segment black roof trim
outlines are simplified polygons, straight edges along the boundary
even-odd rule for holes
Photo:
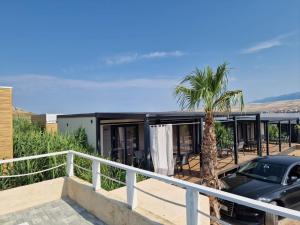
[[[57,115],[57,118],[68,118],[83,117],[96,117],[96,114],[94,113],[82,113],[80,114],[67,114]]]
[[[117,119],[138,119],[142,120],[146,119],[153,120],[180,120],[197,119],[205,117],[205,112],[182,112],[176,111],[174,112],[102,112],[88,113],[78,114],[58,115],[57,118],[65,118],[88,117],[96,117],[102,120]],[[215,113],[214,116],[219,118],[224,116],[224,121],[229,121],[235,116],[238,121],[252,121],[256,120],[256,115],[261,115],[261,122],[268,122],[291,121],[295,121],[300,118],[294,117],[289,117],[287,114],[287,117],[278,117],[270,116],[256,112],[244,112],[240,113],[236,112],[230,113]]]

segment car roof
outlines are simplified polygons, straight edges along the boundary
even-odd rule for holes
[[[282,155],[278,155],[274,156],[267,156],[259,158],[256,159],[261,162],[274,163],[289,166],[293,164],[299,162],[300,164],[300,157],[296,156]]]

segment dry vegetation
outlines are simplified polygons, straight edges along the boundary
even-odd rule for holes
[[[300,112],[300,99],[296,99],[298,100],[293,100],[279,101],[267,103],[254,103],[246,104],[244,110],[247,112],[252,112],[256,111],[265,112]]]

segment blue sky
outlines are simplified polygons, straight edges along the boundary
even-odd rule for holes
[[[300,0],[280,1],[241,1],[237,0],[221,1],[110,1],[32,1],[0,1],[0,85],[14,86],[14,105],[38,113],[72,113],[102,111],[163,111],[179,109],[172,94],[174,87],[179,80],[197,67],[202,68],[208,65],[215,67],[225,61],[229,62],[232,69],[230,73],[230,88],[242,88],[247,102],[270,96],[300,91]]]

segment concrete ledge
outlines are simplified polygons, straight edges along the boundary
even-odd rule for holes
[[[100,190],[95,192],[90,184],[79,179],[75,177],[71,177],[73,178],[68,178],[68,194],[69,198],[77,202],[81,206],[103,221],[105,223],[109,225],[159,225],[164,224],[169,225],[174,224],[151,213],[144,210],[134,211],[130,210],[126,204],[122,200],[118,201],[118,197],[111,193],[104,190]]]
[[[2,215],[13,212],[26,209],[32,207],[46,203],[52,201],[57,200],[67,195],[67,191],[66,187],[65,178],[56,178],[58,179],[49,180],[29,185],[27,185],[11,189],[0,191],[0,215]]]
[[[185,189],[172,185],[153,179],[147,179],[147,180],[137,183],[138,192],[137,190],[138,206],[135,211],[144,210],[164,219],[172,224],[186,224],[186,193]],[[198,210],[208,215],[210,214],[209,203],[208,197],[199,194],[198,203]],[[123,188],[116,189],[110,192],[115,198],[126,202],[126,187],[121,187]],[[210,225],[210,219],[202,214],[198,213],[198,224],[206,225]]]
[[[150,179],[137,183],[138,193],[138,207],[132,211],[128,206],[126,202],[126,187],[120,188],[109,192],[104,190],[94,191],[91,184],[84,181],[76,177],[66,177],[46,181],[2,191],[0,191],[0,215],[6,214],[26,209],[57,200],[63,197],[68,197],[92,214],[97,217],[106,224],[111,225],[165,225],[186,224],[185,193],[184,189],[152,179]],[[198,208],[204,213],[209,214],[209,209],[208,198],[200,195]],[[202,224],[209,224],[209,219],[198,214]]]

